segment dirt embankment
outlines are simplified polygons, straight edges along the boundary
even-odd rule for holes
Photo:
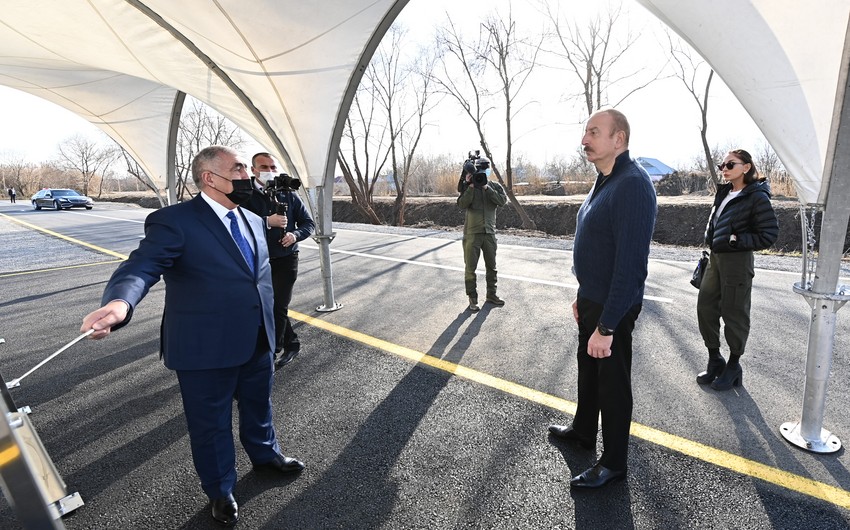
[[[679,197],[658,197],[658,215],[653,239],[656,243],[683,246],[698,247],[703,245],[703,236],[712,201],[711,196],[683,196]],[[585,196],[550,197],[546,196],[519,196],[519,200],[537,227],[536,236],[571,236],[575,231],[576,214]],[[464,222],[463,211],[456,206],[456,199],[451,197],[408,198],[405,214],[405,226],[440,227],[461,227]],[[774,200],[773,205],[780,224],[780,237],[772,249],[781,252],[801,252],[801,229],[799,203],[795,200]],[[333,220],[341,222],[363,223],[367,221],[352,204],[349,197],[334,197]],[[497,212],[497,228],[515,233],[521,228],[520,218],[509,204]],[[377,213],[384,220],[390,220],[394,198],[375,199]],[[850,246],[849,237],[844,248]]]
[[[536,232],[522,230],[520,218],[510,204],[500,209],[497,215],[497,226],[499,230],[519,234],[525,233],[539,237],[559,237],[570,236],[574,233],[577,210],[585,198],[581,196],[519,196],[519,200],[537,226]],[[705,225],[711,206],[712,196],[687,195],[675,197],[658,196],[658,215],[653,240],[657,243],[681,246],[702,247]],[[464,222],[463,211],[456,207],[456,197],[415,197],[408,199],[405,214],[405,226],[462,228]],[[799,203],[795,200],[780,199],[772,201],[780,224],[780,237],[772,249],[781,252],[800,252],[802,243]],[[333,207],[333,220],[340,222],[363,223],[367,221],[351,203],[350,197],[335,196]],[[102,200],[134,203],[147,208],[159,208],[159,202],[150,194],[115,194]],[[387,222],[391,220],[394,197],[375,198],[375,205],[378,215]],[[844,246],[850,249],[850,231]],[[816,226],[815,234],[819,234],[820,227]]]

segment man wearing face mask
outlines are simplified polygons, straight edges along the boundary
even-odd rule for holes
[[[96,330],[89,338],[101,339],[129,322],[137,305],[161,276],[165,283],[165,300],[161,328],[161,356],[166,367],[176,372],[185,412],[193,460],[203,490],[210,499],[213,520],[231,526],[238,520],[238,508],[232,492],[237,479],[232,423],[233,399],[238,395],[239,438],[255,469],[287,474],[304,470],[302,462],[283,455],[276,437],[270,398],[273,376],[271,349],[274,343],[273,288],[262,219],[238,206],[250,198],[252,191],[245,165],[233,149],[217,145],[200,150],[192,164],[192,177],[200,193],[190,201],[163,208],[150,214],[145,221],[145,237],[125,262],[115,270],[104,291],[101,308],[84,317],[81,331]]]
[[[480,255],[483,253],[486,272],[486,301],[498,307],[504,306],[505,302],[496,295],[497,274],[496,265],[496,239],[495,234],[496,208],[507,204],[506,192],[498,182],[488,180],[490,172],[490,162],[485,156],[466,161],[458,185],[459,197],[457,201],[458,206],[466,211],[465,216],[463,243],[465,270],[465,288],[469,303],[468,309],[472,312],[479,312],[476,270]]]
[[[271,155],[265,152],[253,155],[251,168],[253,188],[252,195],[245,207],[264,219],[274,293],[274,316],[276,333],[275,350],[275,370],[291,362],[300,351],[300,342],[288,316],[288,307],[292,297],[293,286],[297,278],[299,253],[297,244],[311,235],[315,227],[314,222],[302,201],[294,190],[288,187],[281,189],[273,187],[264,190],[278,175],[278,169]]]

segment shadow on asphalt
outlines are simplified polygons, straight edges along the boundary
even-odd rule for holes
[[[400,486],[389,476],[420,423],[453,375],[418,363],[402,378],[389,394],[365,420],[359,430],[318,482],[293,499],[262,527],[269,530],[279,528],[279,521],[285,521],[290,528],[324,527],[333,528],[376,528],[387,522],[398,505]],[[489,314],[489,310],[474,313],[464,310],[445,329],[426,354],[459,363]],[[242,491],[238,485],[235,492],[241,497],[252,495],[251,491]],[[454,338],[460,336],[454,345],[446,347]],[[462,332],[463,326],[468,320],[470,325]]]

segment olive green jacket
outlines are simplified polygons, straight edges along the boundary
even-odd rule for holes
[[[476,188],[469,184],[458,198],[457,203],[459,207],[466,210],[466,214],[464,230],[464,234],[477,234],[482,233],[495,234],[496,208],[507,204],[507,197],[503,187],[497,182],[489,180],[486,189]]]

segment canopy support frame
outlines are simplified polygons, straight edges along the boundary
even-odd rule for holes
[[[828,381],[832,362],[837,311],[850,299],[850,287],[838,285],[840,271],[850,212],[846,205],[850,203],[850,178],[842,178],[850,165],[850,78],[846,66],[842,71],[835,108],[831,154],[831,165],[825,168],[824,181],[829,183],[828,201],[824,206],[817,255],[817,267],[813,278],[807,278],[806,264],[811,257],[805,255],[802,281],[794,286],[794,291],[802,295],[812,308],[809,334],[802,416],[800,422],[785,422],[780,427],[780,432],[789,443],[815,453],[834,453],[840,449],[841,443],[837,437],[822,427]],[[810,240],[814,231],[814,214],[811,227],[806,226],[806,215],[800,215],[803,224],[804,252],[814,252],[815,242]],[[846,65],[850,50],[845,48],[844,61]],[[816,204],[809,208],[819,208]]]

